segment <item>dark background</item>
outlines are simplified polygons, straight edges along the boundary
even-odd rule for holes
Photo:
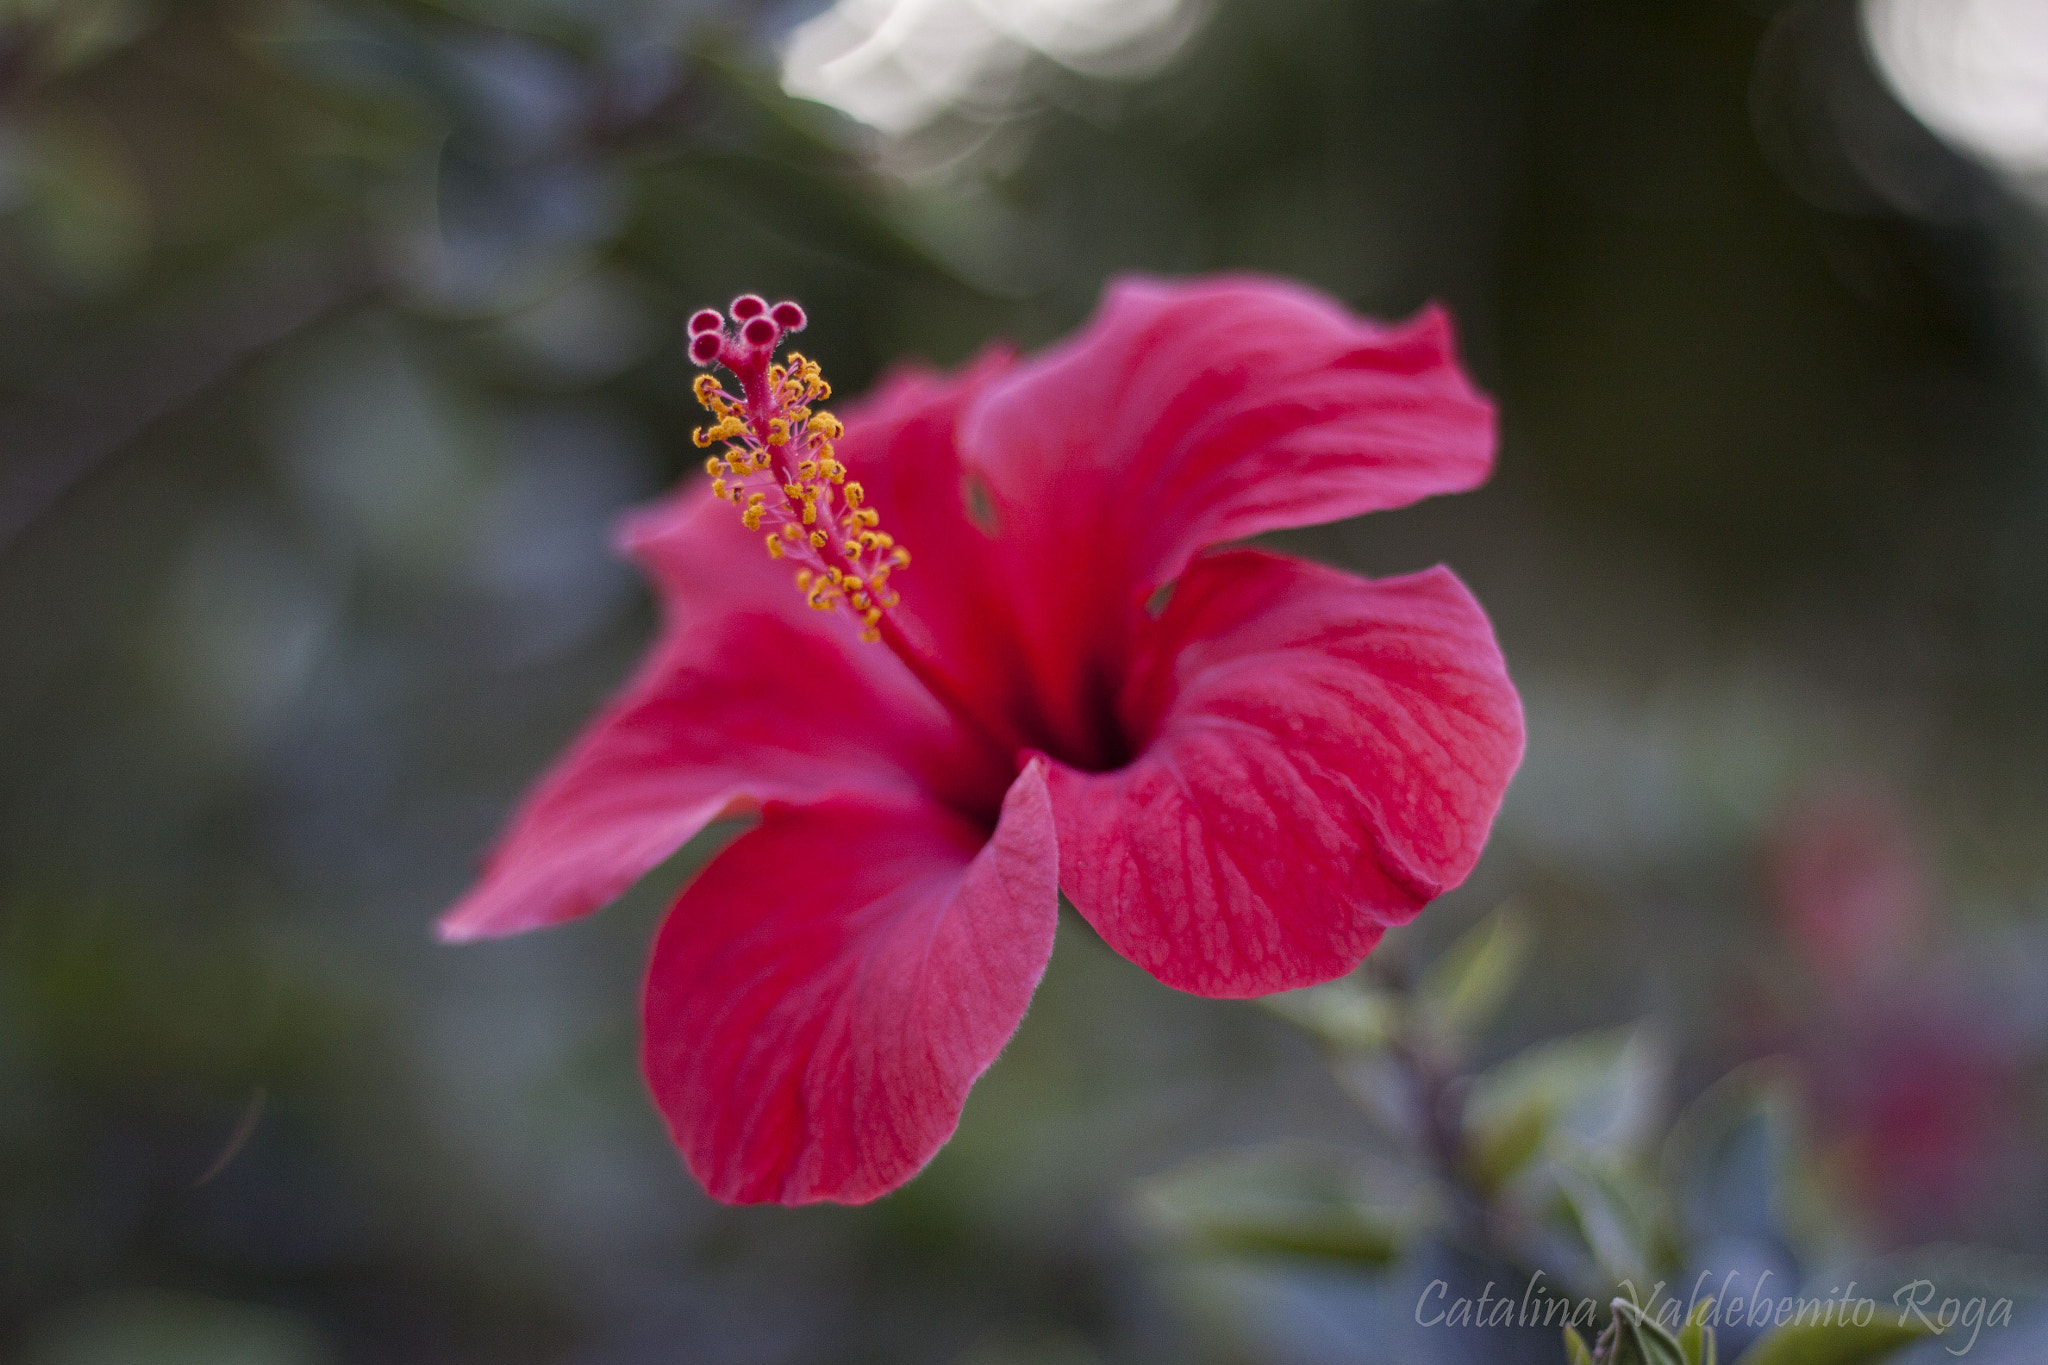
[[[1537,961],[1489,1047],[1655,1014],[1680,1042],[1679,1091],[1797,1034],[1809,1002],[1769,869],[1814,794],[1850,791],[1891,812],[1931,907],[1909,970],[2001,1058],[2017,1115],[1976,1175],[1909,1208],[1899,1233],[2048,1252],[2038,1172],[2048,873],[2048,226],[2025,178],[1936,137],[1887,87],[1848,4],[1709,0],[1221,0],[1142,73],[1096,77],[1038,56],[898,141],[780,91],[776,45],[813,10],[667,0],[86,0],[12,6],[0,28],[0,1357],[28,1362],[1082,1362],[1382,1360],[1368,1295],[1328,1272],[1191,1270],[1158,1252],[1130,1211],[1130,1183],[1196,1153],[1277,1134],[1342,1136],[1357,1119],[1309,1046],[1255,1006],[1179,997],[1112,955],[1070,917],[1034,1010],[927,1174],[867,1209],[731,1210],[711,1205],[680,1170],[635,1072],[637,976],[663,900],[719,842],[708,835],[603,916],[519,941],[447,949],[430,936],[514,797],[629,667],[652,622],[646,591],[608,548],[611,519],[693,467],[682,318],[748,289],[806,304],[805,348],[850,395],[899,355],[953,364],[995,335],[1037,347],[1079,323],[1112,273],[1250,268],[1298,277],[1385,318],[1446,301],[1470,366],[1504,415],[1500,472],[1481,493],[1283,538],[1288,547],[1372,573],[1452,563],[1491,611],[1529,711],[1530,751],[1480,871],[1410,932],[1437,945],[1512,893],[1538,925]]]

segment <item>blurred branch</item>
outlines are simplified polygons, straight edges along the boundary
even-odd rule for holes
[[[0,415],[0,552],[50,509],[72,486],[155,424],[187,406],[265,350],[369,292],[375,278],[367,249],[360,241],[328,238],[312,243],[268,244],[207,286],[203,300],[65,359],[52,375],[44,396]]]

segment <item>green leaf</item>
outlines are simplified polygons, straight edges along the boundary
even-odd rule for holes
[[[1421,1186],[1388,1168],[1351,1154],[1298,1143],[1202,1158],[1144,1183],[1136,1194],[1138,1215],[1155,1231],[1195,1252],[1294,1256],[1385,1266],[1395,1259],[1410,1235],[1427,1219],[1427,1207]]]
[[[1506,1000],[1527,959],[1532,936],[1523,912],[1511,901],[1481,921],[1432,964],[1416,985],[1416,1000],[1425,1016],[1452,1047],[1467,1041],[1489,1023]]]
[[[1646,1029],[1632,1028],[1580,1035],[1537,1046],[1503,1063],[1475,1080],[1467,1110],[1469,1130],[1482,1151],[1512,1153],[1528,1145],[1528,1129],[1541,1126],[1546,1147],[1617,1162],[1640,1154],[1657,1131],[1668,1061],[1664,1049]]]
[[[1468,1157],[1471,1177],[1488,1192],[1497,1191],[1541,1152],[1549,1136],[1552,1115],[1543,1106],[1530,1106],[1508,1112],[1498,1123],[1469,1135]]]
[[[1717,1346],[1714,1331],[1710,1321],[1715,1300],[1710,1297],[1701,1300],[1696,1304],[1678,1338],[1687,1365],[1717,1365]]]
[[[1842,1244],[1846,1235],[1814,1160],[1797,1077],[1783,1059],[1765,1059],[1736,1069],[1707,1088],[1677,1119],[1663,1144],[1663,1180],[1675,1199],[1690,1236],[1696,1238],[1782,1239],[1822,1260],[1824,1248]]]
[[[1842,1322],[1817,1323],[1792,1323],[1776,1328],[1757,1341],[1741,1356],[1738,1365],[1872,1365],[1928,1334],[1923,1326],[1909,1320],[1901,1324],[1897,1317],[1880,1313],[1866,1327]]]
[[[1313,1034],[1330,1046],[1342,1052],[1371,1052],[1383,1047],[1396,1031],[1400,1017],[1399,1003],[1389,994],[1373,987],[1354,976],[1320,986],[1268,996],[1261,1002],[1273,1012]]]
[[[1562,1329],[1568,1365],[1595,1365],[1592,1353],[1576,1329],[1569,1325]]]
[[[1644,1190],[1617,1177],[1561,1162],[1548,1170],[1579,1234],[1605,1273],[1616,1282],[1650,1282],[1653,1277],[1655,1230],[1644,1208],[1649,1198]]]
[[[1615,1349],[1604,1365],[1688,1365],[1679,1341],[1652,1317],[1625,1298],[1616,1298],[1612,1304],[1616,1330]]]

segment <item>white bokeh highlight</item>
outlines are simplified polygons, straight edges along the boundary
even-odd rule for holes
[[[916,131],[950,109],[993,114],[1006,107],[1015,93],[1017,77],[1029,59],[1039,55],[1086,74],[1131,77],[1157,70],[1173,56],[1200,18],[1194,0],[843,0],[794,30],[784,53],[783,86],[790,95],[831,105],[888,136],[899,137]]]
[[[1896,95],[1924,124],[1954,147],[2003,176],[2034,197],[2048,202],[2048,0],[1863,0],[1861,15],[1864,35],[1881,73]]]

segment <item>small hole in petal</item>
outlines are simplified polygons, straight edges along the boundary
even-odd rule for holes
[[[967,517],[983,532],[992,536],[999,533],[999,519],[994,502],[986,486],[977,474],[968,471],[961,476],[960,493]]]
[[[1144,610],[1149,618],[1156,620],[1164,614],[1173,596],[1177,583],[1176,579],[1161,584],[1153,590],[1144,602]]]

